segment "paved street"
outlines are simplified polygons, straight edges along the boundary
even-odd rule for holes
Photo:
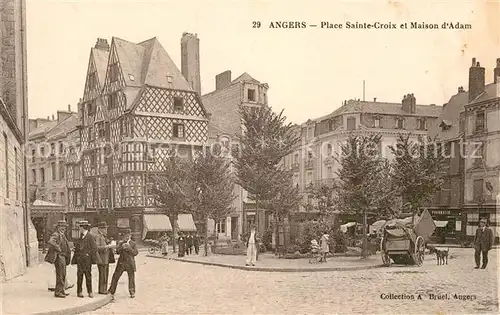
[[[87,315],[108,314],[322,314],[344,314],[353,313],[376,314],[395,314],[399,313],[412,314],[449,314],[498,313],[497,283],[496,278],[498,249],[491,252],[491,264],[487,270],[473,270],[473,249],[452,248],[451,254],[458,257],[450,260],[448,266],[437,266],[435,260],[427,260],[423,267],[394,267],[357,271],[295,273],[273,273],[244,271],[149,258],[143,252],[138,256],[137,295],[135,299],[130,299],[127,294],[126,279],[125,274],[117,291],[116,302]],[[391,299],[382,299],[381,294],[408,295],[417,297],[420,293],[423,300]],[[449,300],[430,300],[430,294],[448,294]],[[468,296],[469,300],[454,299],[453,294]]]

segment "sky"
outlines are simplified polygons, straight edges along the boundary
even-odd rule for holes
[[[83,93],[90,51],[98,37],[107,39],[110,44],[113,36],[133,42],[140,42],[156,36],[180,69],[180,39],[183,32],[197,33],[200,40],[202,95],[215,90],[215,75],[231,69],[233,79],[245,72],[269,86],[268,97],[270,105],[276,110],[283,110],[290,122],[301,123],[330,113],[340,106],[344,100],[363,98],[363,79],[366,100],[400,102],[404,94],[414,93],[418,104],[443,104],[462,86],[468,89],[468,69],[474,56],[486,69],[486,83],[492,82],[496,58],[500,58],[500,1],[440,1],[418,0],[413,1],[369,0],[336,1],[332,0],[253,0],[156,0],[27,0],[27,27],[29,114],[31,118],[46,117],[67,108],[70,103],[73,110]],[[304,29],[269,29],[269,23],[276,21],[302,21],[319,26],[322,21],[334,23],[395,23],[399,29],[326,29],[309,27]],[[473,29],[463,30],[438,29],[434,30],[400,29],[399,25],[406,22],[435,23],[453,22],[470,23]],[[253,28],[253,21],[261,21],[261,28]]]

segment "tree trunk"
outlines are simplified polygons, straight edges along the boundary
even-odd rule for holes
[[[220,221],[218,221],[214,220],[214,247],[218,246],[217,245],[218,234],[217,231],[217,224],[220,224]]]
[[[205,222],[204,245],[204,249],[205,251],[204,256],[208,256],[208,217],[206,217],[204,218]]]
[[[367,235],[366,231],[367,225],[367,215],[366,208],[364,208],[363,211],[363,221],[362,248],[362,258],[367,258]]]
[[[173,217],[172,229],[173,239],[172,243],[173,247],[173,253],[177,252],[176,251],[176,230],[177,214],[174,214]]]
[[[258,203],[258,199],[256,196],[255,201],[255,220],[256,232],[259,232],[259,220],[260,222],[259,218]]]

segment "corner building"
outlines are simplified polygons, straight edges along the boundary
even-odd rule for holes
[[[201,150],[208,139],[208,126],[209,116],[202,104],[199,96],[191,87],[157,39],[153,38],[137,44],[114,37],[109,47],[106,40],[100,39],[91,51],[84,95],[80,108],[80,120],[83,178],[83,199],[87,215],[95,225],[100,218],[107,217],[108,224],[120,228],[131,228],[133,235],[136,239],[142,239],[144,218],[150,211],[155,212],[155,203],[151,192],[152,184],[151,176],[164,170],[164,161],[170,149],[175,149],[180,156],[191,158],[195,150]]]

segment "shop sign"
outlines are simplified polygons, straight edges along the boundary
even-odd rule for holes
[[[434,215],[450,215],[451,213],[451,211],[449,210],[431,210],[431,214]]]

